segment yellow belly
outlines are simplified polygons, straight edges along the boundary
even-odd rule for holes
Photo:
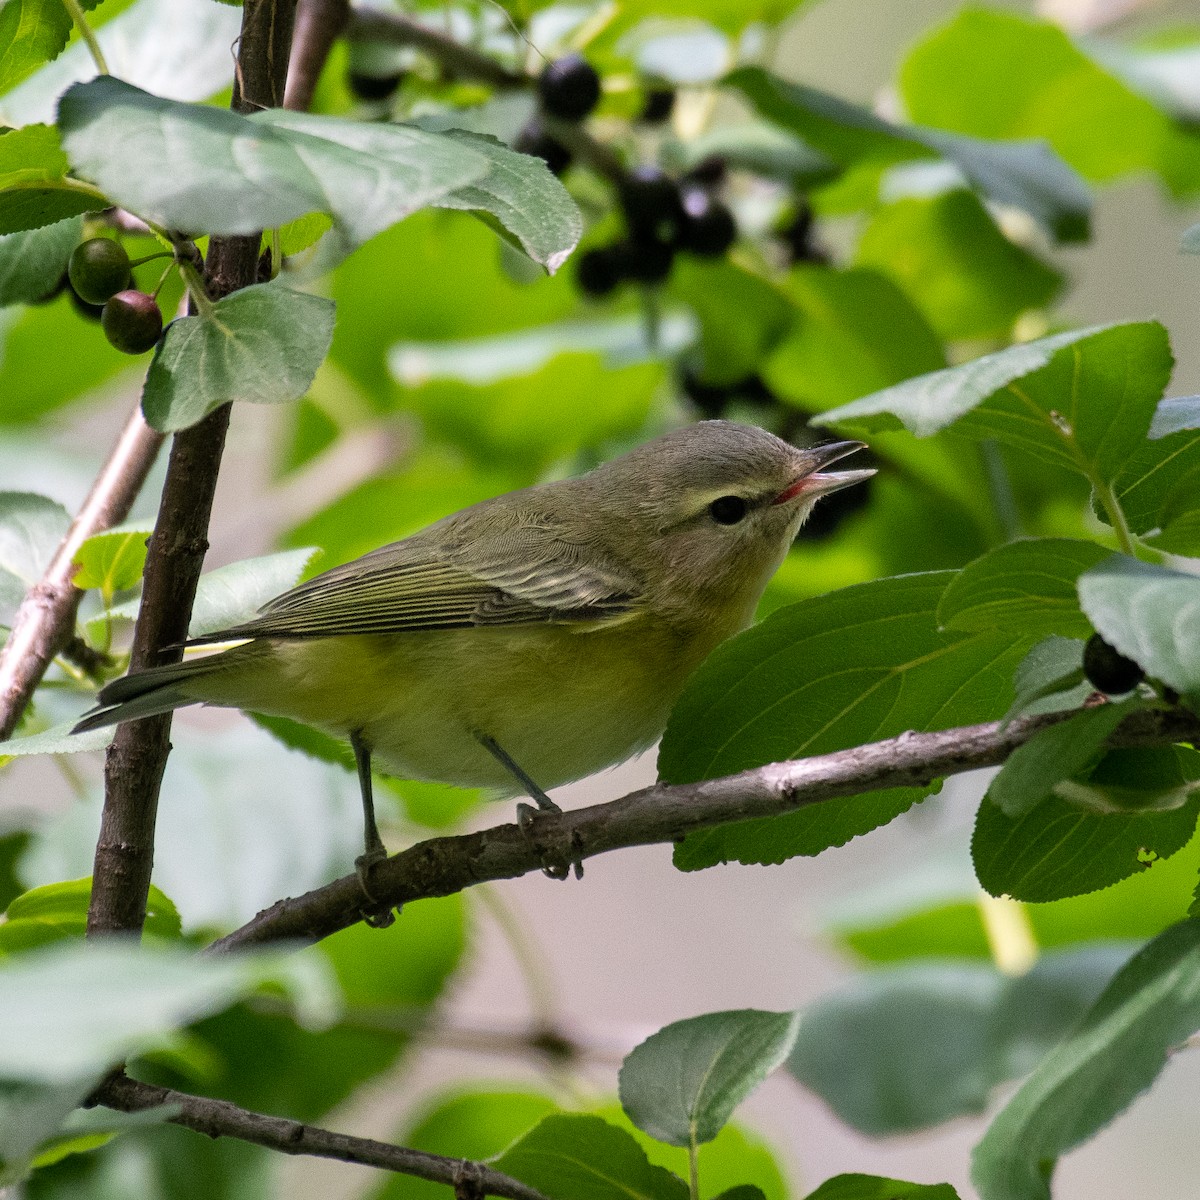
[[[379,767],[398,776],[520,792],[510,775],[479,743],[478,734],[490,736],[545,790],[623,761],[655,742],[688,676],[727,631],[706,626],[683,632],[642,616],[612,626],[535,625],[256,643],[220,655],[222,668],[199,676],[187,689],[197,700],[293,718],[342,737],[361,730]]]

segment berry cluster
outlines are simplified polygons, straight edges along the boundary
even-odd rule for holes
[[[571,122],[580,122],[593,111],[599,101],[601,93],[600,77],[594,68],[579,54],[571,54],[547,64],[537,82],[540,110],[519,133],[513,147],[520,152],[542,158],[555,175],[562,174],[573,160],[570,150],[551,134],[546,127],[545,116]]]
[[[655,166],[639,166],[628,173],[619,184],[619,198],[627,230],[627,238],[610,245],[592,249],[580,256],[576,272],[580,288],[589,296],[605,296],[625,280],[652,285],[666,280],[678,251],[711,258],[722,256],[736,239],[737,228],[730,209],[714,195],[713,166],[705,163],[703,175],[691,172],[677,182]]]
[[[84,315],[93,316],[97,313],[107,340],[117,349],[127,354],[141,354],[153,348],[162,333],[163,324],[161,314],[154,297],[132,287],[131,262],[121,243],[109,237],[95,237],[82,242],[74,251],[68,264],[67,279],[73,298]]]

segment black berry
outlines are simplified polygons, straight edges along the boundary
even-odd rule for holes
[[[718,257],[724,254],[735,241],[737,230],[733,216],[728,207],[701,188],[693,187],[683,189],[682,198],[683,217],[680,228],[679,239],[680,248],[703,257]]]
[[[646,92],[643,107],[639,117],[640,122],[653,125],[664,123],[671,117],[677,95],[673,89],[653,89]]]
[[[661,284],[669,276],[674,258],[674,247],[669,243],[651,238],[620,242],[615,249],[620,273],[622,277],[645,284]]]
[[[375,75],[358,72],[350,72],[347,77],[347,82],[352,93],[360,99],[368,101],[380,101],[388,99],[396,92],[403,80],[403,72],[386,75]]]
[[[540,120],[535,117],[522,128],[514,143],[514,149],[522,153],[542,158],[554,175],[561,175],[571,163],[572,156],[568,148],[548,133]]]
[[[602,297],[613,291],[622,280],[624,253],[617,247],[610,246],[588,250],[581,255],[577,263],[576,278],[580,288],[587,296]]]
[[[115,294],[128,287],[131,277],[130,260],[123,246],[112,238],[98,237],[83,242],[73,251],[68,267],[68,276],[72,287],[81,299],[91,304],[102,304]]]
[[[117,349],[127,354],[141,354],[153,348],[161,335],[163,326],[161,314],[156,302],[150,295],[131,289],[119,292],[105,303],[101,318],[101,324],[108,341]]]
[[[636,240],[657,240],[665,242],[674,240],[683,219],[682,201],[678,184],[658,168],[651,166],[639,166],[630,171],[623,179],[619,187],[621,203],[631,232]]]
[[[537,86],[543,109],[551,115],[565,120],[578,121],[589,115],[598,103],[601,92],[600,78],[594,68],[579,54],[571,54],[549,64],[541,73]]]
[[[713,154],[705,157],[684,173],[683,181],[688,184],[693,184],[708,188],[714,188],[723,183],[728,172],[727,162],[722,156]]]
[[[1144,671],[1136,662],[1123,656],[1096,632],[1086,643],[1083,654],[1083,667],[1086,678],[1097,690],[1106,694],[1120,694],[1131,691],[1144,677]]]
[[[788,258],[791,263],[807,262],[821,264],[828,263],[828,256],[819,246],[815,245],[812,237],[813,227],[813,216],[810,206],[802,202],[797,207],[791,218],[778,229],[778,235],[788,249]]]

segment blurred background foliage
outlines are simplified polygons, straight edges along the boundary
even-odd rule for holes
[[[629,167],[657,165],[730,210],[735,242],[719,255],[677,254],[657,280],[588,287],[581,263],[619,241],[626,221],[610,179],[582,152],[561,175],[586,218],[581,249],[549,278],[465,212],[422,211],[369,241],[329,274],[305,277],[321,222],[292,230],[296,276],[338,305],[332,350],[305,400],[237,424],[226,526],[213,534],[219,561],[282,548],[320,548],[303,569],[311,575],[493,494],[584,469],[678,423],[717,415],[756,422],[796,441],[820,440],[807,418],[897,382],[1089,320],[1162,316],[1178,326],[1175,392],[1200,390],[1191,291],[1167,286],[1162,265],[1200,194],[1200,23],[1187,4],[1049,1],[1039,5],[882,4],[843,0],[614,0],[598,4],[407,4],[402,11],[514,68],[581,51],[603,79],[603,97],[587,128]],[[425,1106],[391,1133],[411,1145],[465,1156],[497,1153],[551,1110],[571,1104],[625,1120],[580,1070],[590,1055],[610,1091],[613,1054],[588,1035],[562,1039],[519,919],[497,898],[458,897],[415,905],[388,933],[352,928],[313,949],[344,991],[344,1017],[320,1033],[297,1026],[286,998],[258,993],[204,1019],[142,1063],[144,1075],[296,1119],[321,1119],[403,1062],[415,1036],[436,1039],[440,1011],[477,951],[480,921],[502,931],[532,990],[532,1022],[511,1036],[542,1077],[537,1087],[425,1088]],[[942,855],[929,848],[831,912],[825,937],[871,972],[877,992],[824,1000],[811,1028],[878,1056],[872,1014],[909,1004],[961,1058],[943,1065],[944,1104],[914,1104],[930,1080],[914,1062],[886,1113],[855,1108],[815,1035],[797,1045],[789,1068],[856,1128],[877,1134],[926,1127],[984,1107],[994,1086],[1030,1069],[1029,1046],[1050,1046],[1137,943],[1176,921],[1196,883],[1196,847],[1104,891],[1029,908],[1029,932],[1042,950],[1052,1019],[1031,1030],[994,964],[998,932],[961,849]],[[350,869],[357,803],[343,753],[299,728],[222,726],[218,751],[183,724],[167,778],[156,881],[179,907],[183,937],[197,942],[234,927],[269,902]],[[763,610],[884,576],[960,566],[1019,534],[1112,540],[1076,474],[949,431],[921,440],[899,431],[870,439],[877,478],[820,506],[767,593]],[[110,347],[68,288],[47,298],[9,293],[0,276],[0,479],[5,489],[35,491],[73,508],[140,383],[140,369]],[[515,144],[538,118],[532,89],[494,90],[407,46],[339,41],[317,90],[316,112],[487,132]],[[162,1126],[45,1165],[25,1187],[30,1198],[245,1197],[284,1194],[272,1156]],[[57,769],[7,761],[0,776],[0,898],[89,873],[99,804],[95,761],[58,758]],[[92,12],[118,75],[178,98],[225,103],[237,11],[202,0],[105,0]],[[803,1137],[782,1154],[733,1126],[702,1151],[706,1194],[752,1182],[771,1200],[804,1194],[794,1177]],[[479,798],[428,785],[394,785],[390,845],[477,818]],[[14,126],[48,118],[64,82],[87,67],[75,41],[55,64],[4,78],[0,117]],[[41,691],[23,732],[50,728],[79,710],[83,691],[63,675]],[[368,1186],[380,1198],[434,1195],[429,1186],[397,1178]],[[654,1160],[686,1175],[686,1163],[638,1133]],[[985,1042],[992,1074],[951,1087],[978,1064]],[[36,546],[9,572],[35,576]],[[671,94],[669,113],[652,118],[652,97]],[[152,485],[136,510],[143,521],[155,511]],[[58,802],[58,768],[75,798]],[[130,600],[128,581],[104,600]],[[152,289],[155,263],[135,275]]]

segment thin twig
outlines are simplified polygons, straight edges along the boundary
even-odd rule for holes
[[[414,47],[426,53],[457,76],[478,80],[500,89],[515,89],[531,86],[532,80],[527,75],[507,69],[488,55],[462,43],[437,30],[404,15],[364,8],[353,10],[345,32],[351,41],[373,41]]]
[[[927,733],[906,733],[895,738],[816,757],[760,767],[731,776],[684,785],[657,784],[601,805],[536,816],[532,839],[513,823],[470,834],[430,839],[395,855],[373,869],[372,891],[379,903],[396,906],[422,899],[456,893],[481,882],[517,877],[540,870],[546,862],[572,862],[621,848],[678,841],[687,834],[726,823],[781,815],[816,803],[884,788],[930,785],[935,779],[998,764],[1037,732],[1070,716],[1069,711]],[[358,876],[352,874],[297,898],[281,900],[208,948],[211,953],[281,941],[312,943],[361,919],[362,894]],[[1200,720],[1183,709],[1141,711],[1128,716],[1109,741],[1112,746],[1156,745],[1200,738]]]
[[[73,586],[74,558],[84,540],[124,521],[154,462],[164,437],[146,425],[139,407],[135,407],[110,454],[41,579],[25,597],[14,618],[7,644],[0,653],[0,742],[11,736],[32,696],[54,657],[66,648],[74,636],[77,611],[83,592]]]
[[[540,1193],[515,1179],[478,1162],[447,1157],[344,1134],[288,1119],[256,1113],[223,1100],[201,1097],[138,1081],[118,1073],[102,1083],[89,1102],[126,1112],[137,1112],[169,1105],[178,1111],[168,1120],[212,1138],[231,1137],[291,1155],[307,1155],[375,1167],[455,1187],[470,1183],[473,1195],[502,1197],[508,1200],[545,1200]]]

